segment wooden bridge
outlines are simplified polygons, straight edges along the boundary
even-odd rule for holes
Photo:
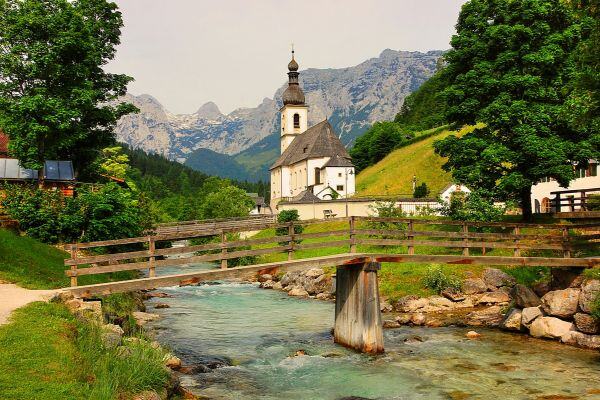
[[[382,321],[380,313],[377,274],[382,262],[539,266],[570,268],[591,268],[600,265],[597,249],[600,236],[600,223],[574,224],[539,224],[463,222],[428,219],[351,217],[280,224],[267,220],[256,219],[247,224],[228,221],[212,221],[210,226],[200,223],[184,224],[185,228],[160,230],[149,236],[68,245],[72,257],[64,261],[71,280],[70,291],[78,296],[85,297],[137,290],[180,285],[189,285],[207,281],[252,278],[259,274],[274,274],[317,267],[336,267],[336,299],[334,337],[336,342],[366,352],[375,353],[383,351]],[[134,270],[148,270],[148,277],[130,280],[78,286],[78,277]],[[186,273],[157,276],[156,269],[207,262],[216,262],[215,269]],[[240,240],[236,234],[261,229],[270,230],[254,238]],[[172,241],[195,239],[204,243],[178,247],[165,247]],[[82,251],[101,248],[106,254],[82,256]],[[229,267],[229,262],[239,263],[243,259],[251,265]],[[299,227],[306,229],[301,234]]]

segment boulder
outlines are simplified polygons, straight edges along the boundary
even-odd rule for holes
[[[273,289],[275,282],[272,280],[268,280],[261,283],[260,283],[259,287],[265,289]]]
[[[167,354],[164,359],[166,368],[169,368],[173,370],[179,370],[182,366],[182,361],[176,356],[171,354]]]
[[[425,324],[426,322],[426,318],[424,314],[422,313],[414,313],[416,314],[412,314],[410,318],[410,323],[412,323],[414,325],[420,326]]]
[[[577,346],[590,349],[600,349],[600,335],[589,335],[581,332],[573,331],[569,331],[563,335],[560,339],[563,343]]]
[[[526,286],[519,284],[517,284],[511,289],[510,294],[514,301],[516,306],[521,308],[536,307],[540,305],[541,301],[534,291]]]
[[[395,320],[400,324],[402,325],[406,325],[410,323],[411,317],[411,315],[407,313],[403,313],[396,316]]]
[[[384,313],[387,313],[393,311],[393,306],[388,302],[384,300],[383,299],[380,303],[380,311]]]
[[[485,282],[479,278],[469,278],[464,281],[462,287],[462,291],[467,295],[483,293],[487,291],[487,286]]]
[[[510,297],[505,291],[497,290],[492,292],[488,292],[481,295],[477,301],[477,304],[494,304],[507,303],[510,301]]]
[[[101,338],[103,343],[105,347],[110,348],[115,348],[121,345],[122,337],[124,333],[123,329],[119,326],[114,324],[105,324],[107,325],[102,325],[101,330]]]
[[[479,326],[490,326],[494,327],[498,326],[504,318],[500,306],[492,306],[481,310],[477,310],[470,313],[465,316],[465,321],[468,325]]]
[[[577,311],[581,289],[569,288],[567,289],[552,291],[543,296],[541,300],[543,309],[548,315],[564,318],[571,318]]]
[[[316,299],[321,300],[328,300],[332,298],[332,296],[328,293],[319,293],[316,295]]]
[[[311,269],[310,269],[305,272],[305,276],[310,278],[314,278],[324,275],[324,270],[320,268],[313,268]]]
[[[404,298],[400,300],[397,305],[397,310],[401,312],[407,312],[411,313],[424,308],[429,304],[428,300],[424,298]]]
[[[582,311],[589,314],[592,310],[592,305],[595,299],[600,293],[600,280],[597,280],[587,280],[582,283],[581,290],[581,294],[579,300],[579,305]]]
[[[283,288],[282,284],[280,283],[282,282],[275,282],[273,285],[272,289],[277,290],[282,290]]]
[[[475,331],[468,331],[465,335],[467,338],[472,339],[480,338],[481,336],[482,335]]]
[[[75,298],[67,300],[64,303],[67,308],[68,308],[70,312],[74,312],[83,306],[83,300],[78,298]]]
[[[441,309],[450,308],[454,306],[454,303],[450,300],[444,297],[438,296],[431,296],[427,299],[428,301],[429,306],[437,309]]]
[[[547,293],[551,290],[550,282],[546,281],[541,281],[532,285],[532,288],[535,293],[540,297],[544,296]]]
[[[272,275],[270,274],[263,274],[258,277],[258,282],[263,283],[263,282],[272,281],[273,279]]]
[[[574,321],[576,326],[578,330],[584,333],[592,334],[596,334],[600,332],[600,322],[589,314],[581,313],[576,313],[574,316]]]
[[[160,317],[160,315],[137,311],[134,311],[132,314],[138,325],[143,326],[152,321],[158,320]]]
[[[522,331],[522,312],[520,309],[512,308],[507,314],[504,320],[501,324],[501,327],[504,329],[514,331]]]
[[[164,303],[156,303],[154,306],[155,309],[161,309],[170,308],[170,306],[168,304]]]
[[[500,270],[495,268],[486,268],[483,273],[482,277],[484,282],[490,287],[494,287],[497,288],[503,286],[513,286],[516,282],[515,278]]]
[[[440,293],[442,296],[454,302],[457,302],[465,300],[465,295],[459,291],[453,288],[446,288]]]
[[[75,312],[75,316],[80,319],[94,321],[94,322],[103,323],[103,314],[101,305],[101,301],[83,301]]]
[[[149,390],[151,391],[144,391],[132,397],[132,400],[162,400],[160,395],[155,391],[153,390]]]
[[[553,317],[539,317],[533,321],[530,327],[530,334],[535,337],[542,338],[559,339],[568,332],[574,329],[574,325],[572,323]]]
[[[310,295],[309,294],[304,288],[297,286],[296,286],[292,288],[288,293],[289,296],[303,297],[307,297]]]
[[[541,307],[537,306],[539,307],[532,307],[524,308],[522,311],[522,319],[521,324],[528,328],[529,328],[532,322],[539,317],[543,316],[543,313]]]
[[[296,278],[300,276],[300,272],[289,272],[284,275],[280,281],[280,282],[284,288],[285,287],[291,284],[295,281]]]
[[[398,328],[402,325],[400,323],[395,320],[384,320],[383,323],[383,328]]]

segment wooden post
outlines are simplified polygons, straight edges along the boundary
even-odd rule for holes
[[[288,253],[288,261],[293,260],[294,246],[294,235],[295,233],[293,221],[289,222],[288,230],[288,234],[290,237]]]
[[[565,258],[569,258],[571,257],[571,253],[569,245],[569,228],[565,227],[563,229],[562,227],[563,245],[563,257]]]
[[[223,258],[221,258],[221,269],[227,269],[228,265],[226,257],[227,253],[227,246],[226,248],[227,238],[226,234],[223,230],[221,233],[221,254]]]
[[[370,262],[365,264],[338,266],[336,273],[336,296],[334,338],[335,342],[358,351],[368,353],[382,353],[384,349],[382,320],[381,316],[377,277],[377,271],[381,268],[379,263]]]
[[[355,217],[351,216],[349,221],[350,229],[350,253],[356,253],[356,249],[355,228]]]
[[[72,244],[70,249],[71,257],[73,260],[77,259],[77,246],[76,244]],[[75,287],[78,285],[77,276],[78,275],[72,275],[70,278],[70,283],[71,287]],[[71,269],[72,273],[76,274],[77,272],[77,265],[72,265],[70,269]]]
[[[463,240],[463,242],[465,245],[462,250],[462,255],[467,256],[469,256],[468,238],[469,228],[465,221],[462,226],[462,231],[464,235]]]
[[[412,235],[414,227],[413,222],[411,219],[408,223],[407,233],[407,237],[408,241],[410,242],[414,241],[414,235]],[[415,254],[414,244],[410,243],[409,243],[408,248],[408,254],[411,255]]]
[[[560,194],[558,193],[557,192],[555,199],[555,212],[557,213],[561,212],[562,205],[561,202]]]
[[[513,256],[515,257],[519,257],[521,256],[520,251],[521,250],[517,247],[515,247],[513,250]],[[515,235],[519,235],[520,233],[520,228],[517,226],[516,225],[513,229],[513,234]],[[519,243],[519,239],[517,238],[515,238],[514,242],[517,246]]]
[[[154,238],[148,236],[149,250],[150,255],[149,260],[149,277],[151,278],[156,276],[155,259],[155,243]]]

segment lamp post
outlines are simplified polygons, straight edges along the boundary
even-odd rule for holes
[[[352,175],[354,174],[352,168],[348,169],[346,166],[345,171],[345,206],[346,216],[347,218],[349,214],[348,205],[348,175]]]

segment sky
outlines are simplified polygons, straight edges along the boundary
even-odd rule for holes
[[[339,68],[353,66],[378,55],[385,49],[420,51],[448,49],[460,8],[464,0],[147,0],[113,0],[119,5],[125,24],[116,57],[106,67],[108,71],[132,76],[135,80],[129,87],[129,92],[136,95],[147,93],[158,99],[172,113],[193,113],[204,103],[213,100],[225,114],[239,107],[255,107],[266,97],[272,97],[277,88],[285,83],[291,43],[295,48],[300,70],[310,68]]]

